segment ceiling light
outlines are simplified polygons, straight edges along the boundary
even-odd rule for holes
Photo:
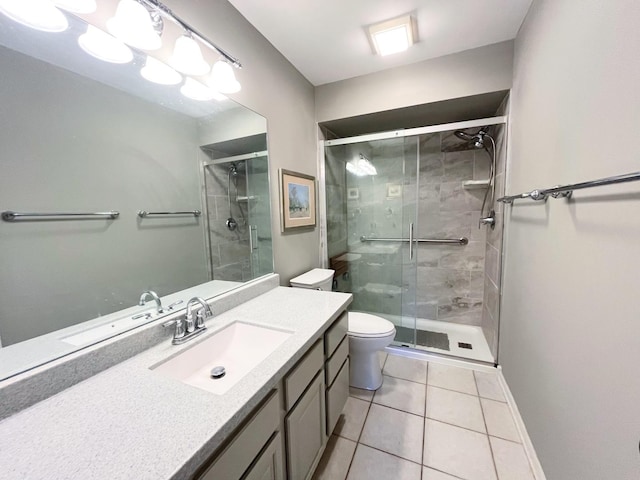
[[[187,77],[184,84],[180,90],[183,95],[194,100],[201,101],[216,100],[221,101],[226,99],[227,97],[197,81],[189,77]]]
[[[210,69],[209,65],[204,59],[199,46],[195,40],[190,36],[185,34],[178,38],[176,41],[173,52],[169,60],[169,64],[178,71],[187,75],[204,75],[208,73]]]
[[[212,68],[212,72],[208,84],[214,89],[224,94],[236,93],[241,90],[241,85],[237,80],[234,73],[233,68],[229,63],[223,60],[220,60],[215,63]]]
[[[351,173],[357,176],[370,176],[377,175],[377,170],[373,165],[363,154],[359,154],[359,158],[350,161],[346,163],[346,169]]]
[[[107,21],[107,28],[110,33],[124,42],[134,47],[146,50],[155,50],[161,48],[161,39],[154,27],[150,13],[145,6],[135,0],[120,0],[116,12],[115,16]]]
[[[164,63],[152,57],[147,57],[146,63],[140,72],[143,77],[151,82],[163,85],[175,85],[181,82],[183,78],[182,75],[172,68]]]
[[[369,34],[376,54],[383,56],[407,50],[414,42],[413,22],[410,15],[406,15],[374,25],[369,27]]]
[[[60,32],[65,31],[68,27],[68,22],[66,16],[49,0],[0,0],[0,12],[17,22],[28,27],[47,32]]]
[[[127,63],[133,60],[133,54],[130,48],[119,40],[105,32],[89,24],[86,34],[79,36],[78,43],[83,50],[94,57],[107,62],[120,64]]]
[[[97,7],[95,0],[54,0],[54,4],[58,7],[73,13],[79,13],[83,14],[92,13],[96,11]]]

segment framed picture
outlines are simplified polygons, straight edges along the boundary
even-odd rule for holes
[[[359,189],[356,187],[352,187],[347,189],[347,199],[350,200],[354,200],[359,198]]]
[[[392,198],[401,197],[402,195],[402,185],[400,184],[393,184],[389,183],[385,186],[387,186],[387,196],[388,198]]]
[[[315,177],[282,169],[280,169],[281,221],[282,232],[288,232],[306,228],[312,228],[316,226],[316,200]]]

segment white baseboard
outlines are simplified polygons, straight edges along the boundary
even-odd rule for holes
[[[501,386],[511,412],[516,424],[516,427],[520,436],[533,473],[536,480],[547,480],[527,431],[526,427],[517,407],[515,400],[510,390],[503,374],[501,366],[498,366],[498,379]]]

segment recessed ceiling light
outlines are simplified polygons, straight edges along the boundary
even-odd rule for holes
[[[389,20],[369,27],[369,33],[374,50],[374,52],[382,56],[388,55],[407,50],[413,44],[415,40],[413,29],[413,21],[409,14],[404,16]]]

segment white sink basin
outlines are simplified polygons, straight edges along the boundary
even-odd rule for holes
[[[224,394],[242,378],[279,347],[293,332],[281,330],[240,322],[235,322],[203,341],[196,344],[191,348],[170,359],[150,368],[163,375],[201,389],[217,394]],[[223,366],[227,372],[223,377],[215,379],[211,378],[211,370],[218,366]]]

